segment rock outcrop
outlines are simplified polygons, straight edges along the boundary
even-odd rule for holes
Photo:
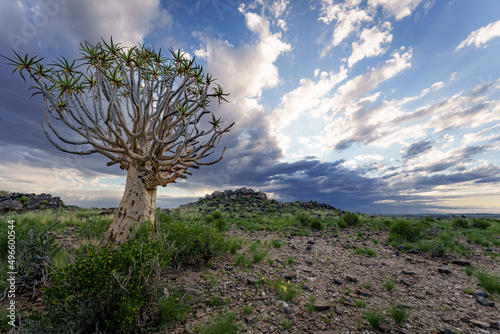
[[[265,212],[271,209],[282,211],[283,208],[290,207],[300,208],[306,210],[318,209],[329,210],[336,210],[334,207],[328,204],[320,203],[314,201],[304,202],[281,202],[274,199],[269,199],[266,193],[243,187],[239,189],[235,190],[214,191],[212,194],[208,194],[198,200],[199,201],[180,206],[194,207],[202,204],[212,209],[219,209],[222,211],[226,211],[235,204],[243,207],[247,206],[251,206],[253,211],[258,211]]]
[[[34,194],[12,193],[0,197],[0,214],[4,214],[13,211],[19,212],[32,211],[36,211],[45,209],[50,208],[59,208],[65,206],[62,200],[58,197],[52,197],[52,195],[43,193],[39,195]]]

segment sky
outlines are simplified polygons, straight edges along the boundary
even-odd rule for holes
[[[203,166],[187,179],[158,190],[157,206],[167,208],[190,202],[214,191],[244,187],[266,192],[270,197],[283,201],[315,201],[329,204],[344,210],[374,214],[500,213],[500,2],[496,0],[268,0],[203,0],[197,1],[121,0],[20,0],[0,2],[0,54],[11,57],[13,49],[21,54],[40,55],[50,62],[60,55],[70,59],[78,58],[79,43],[113,39],[125,46],[143,44],[164,50],[179,49],[191,56],[230,93],[228,104],[212,104],[212,111],[227,123],[237,122],[230,132],[225,134],[217,150],[227,147],[223,160],[213,166]],[[66,203],[86,207],[117,207],[124,189],[125,173],[116,166],[106,167],[107,159],[100,155],[80,156],[61,153],[47,141],[41,129],[44,106],[40,96],[31,97],[30,86],[0,57],[0,189],[28,193],[48,193],[62,198]]]

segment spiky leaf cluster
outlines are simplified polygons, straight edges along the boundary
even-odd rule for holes
[[[234,123],[224,128],[221,119],[214,116],[203,122],[203,116],[211,113],[208,109],[213,98],[220,103],[226,100],[227,95],[211,76],[184,53],[170,49],[167,57],[159,50],[144,46],[124,47],[110,39],[110,43],[103,41],[94,45],[87,42],[80,44],[81,59],[71,61],[61,56],[47,66],[42,63],[43,58],[16,55],[12,58],[7,58],[24,79],[26,71],[36,84],[32,89],[43,96],[47,109],[42,125],[43,131],[50,142],[61,151],[82,155],[100,153],[111,159],[108,165],[119,163],[125,170],[133,162],[148,172],[148,186],[165,185],[189,173],[187,169],[218,162],[222,157],[210,162],[200,161],[211,154],[219,142],[223,133],[228,132]],[[55,125],[63,124],[74,132],[77,136],[64,137]],[[85,145],[89,149],[79,150],[67,149],[68,145]]]

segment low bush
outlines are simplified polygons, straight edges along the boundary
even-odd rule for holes
[[[202,261],[205,262],[215,256],[225,253],[227,250],[227,244],[225,240],[225,233],[210,225],[204,225],[199,223],[193,222],[188,223],[181,219],[177,219],[174,215],[168,215],[162,212],[156,217],[156,224],[161,234],[165,236],[165,242],[173,247],[172,259],[172,266],[182,267],[190,263],[194,263]]]
[[[491,224],[491,223],[484,219],[478,219],[474,218],[472,222],[472,227],[483,230],[485,230],[492,225]]]
[[[312,218],[310,214],[306,212],[299,212],[296,216],[296,218],[302,227],[309,227],[312,221]]]
[[[346,212],[342,218],[343,221],[349,226],[355,226],[359,224],[360,220],[358,215],[352,212]]]
[[[468,220],[460,217],[461,218],[455,218],[452,222],[452,226],[456,228],[458,228],[467,229],[469,226]]]
[[[323,225],[322,221],[318,218],[313,218],[310,224],[310,228],[313,229],[322,230],[324,228]]]
[[[145,222],[136,232],[134,236],[129,242],[103,247],[98,249],[93,246],[89,247],[87,255],[77,258],[74,263],[51,273],[52,285],[44,291],[44,301],[47,306],[47,313],[39,317],[36,313],[33,318],[39,325],[43,323],[46,328],[38,328],[45,332],[64,321],[72,330],[92,331],[100,329],[109,332],[127,332],[135,325],[141,310],[149,302],[156,292],[162,272],[170,265],[172,251],[165,241],[165,235],[153,235],[153,228],[151,223]]]
[[[390,226],[389,233],[389,241],[394,241],[398,240],[410,242],[416,242],[420,240],[424,237],[423,232],[425,228],[425,225],[419,222],[411,222],[407,220],[403,219],[398,219]]]

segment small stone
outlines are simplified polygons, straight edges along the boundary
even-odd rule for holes
[[[484,297],[476,297],[476,301],[482,305],[485,306],[490,307],[494,307],[494,302]]]
[[[338,315],[342,316],[343,311],[342,310],[342,309],[336,306],[335,307],[335,313]]]
[[[380,323],[382,324],[379,324],[379,328],[382,332],[387,333],[391,332],[392,331],[392,327],[388,324],[384,323]]]
[[[203,292],[200,290],[192,288],[186,288],[184,289],[186,293],[192,294],[196,296],[200,296],[203,295]]]
[[[195,315],[196,319],[199,319],[203,317],[203,313],[200,311],[198,311]]]
[[[291,314],[292,313],[292,309],[289,307],[285,307],[284,310],[286,314]]]
[[[407,252],[413,254],[423,254],[423,252],[421,250],[417,249],[411,249]]]
[[[326,302],[322,301],[316,301],[314,304],[314,309],[319,312],[326,311],[328,311],[331,307]]]
[[[406,246],[402,245],[398,246],[397,249],[401,251],[406,249]]]
[[[489,319],[487,319],[483,320],[489,324],[491,328],[498,329],[496,330],[500,329],[500,321],[496,321]]]
[[[246,323],[249,325],[251,325],[255,323],[255,317],[246,317],[244,318]]]
[[[470,262],[469,261],[459,260],[455,260],[451,261],[451,263],[457,265],[465,267],[467,267],[471,266]]]
[[[315,242],[310,240],[306,243],[313,245],[315,244]]]
[[[350,249],[351,247],[351,245],[349,244],[345,244],[342,246],[346,249]]]
[[[356,293],[360,296],[366,297],[368,298],[372,297],[372,295],[364,291],[360,290],[356,291]]]
[[[247,284],[250,285],[254,285],[260,281],[261,280],[253,276],[251,276],[247,278]]]
[[[310,251],[312,249],[311,245],[307,245],[306,248],[306,250]]]
[[[334,281],[334,284],[338,285],[342,285],[343,282],[342,279],[338,278],[334,278],[333,283]]]
[[[291,248],[292,250],[296,250],[298,248],[294,245],[292,245]]]
[[[307,285],[304,284],[302,288],[304,290],[312,292],[314,290],[312,288]]]
[[[453,331],[448,329],[446,329],[442,332],[445,334],[457,334]]]
[[[314,265],[313,264],[313,262],[309,260],[306,260],[305,263],[310,266]]]
[[[400,255],[399,249],[398,252],[397,250],[393,256],[397,257],[401,256]]]
[[[415,272],[407,271],[403,270],[402,273],[402,274],[409,275],[416,275],[416,273]]]
[[[487,292],[483,290],[482,290],[479,289],[474,291],[474,296],[475,298],[482,297],[487,298],[488,296]]]
[[[345,277],[346,281],[355,283],[356,281],[357,283],[357,279],[355,277],[347,276]]]
[[[489,323],[487,323],[480,321],[476,319],[472,319],[471,318],[470,323],[477,327],[484,329],[486,329],[490,327]]]
[[[291,272],[284,274],[284,279],[288,281],[289,281],[293,280],[297,278],[297,275],[295,273]]]
[[[438,268],[438,272],[444,274],[449,275],[447,274],[451,274],[451,271],[448,269],[442,268]]]

